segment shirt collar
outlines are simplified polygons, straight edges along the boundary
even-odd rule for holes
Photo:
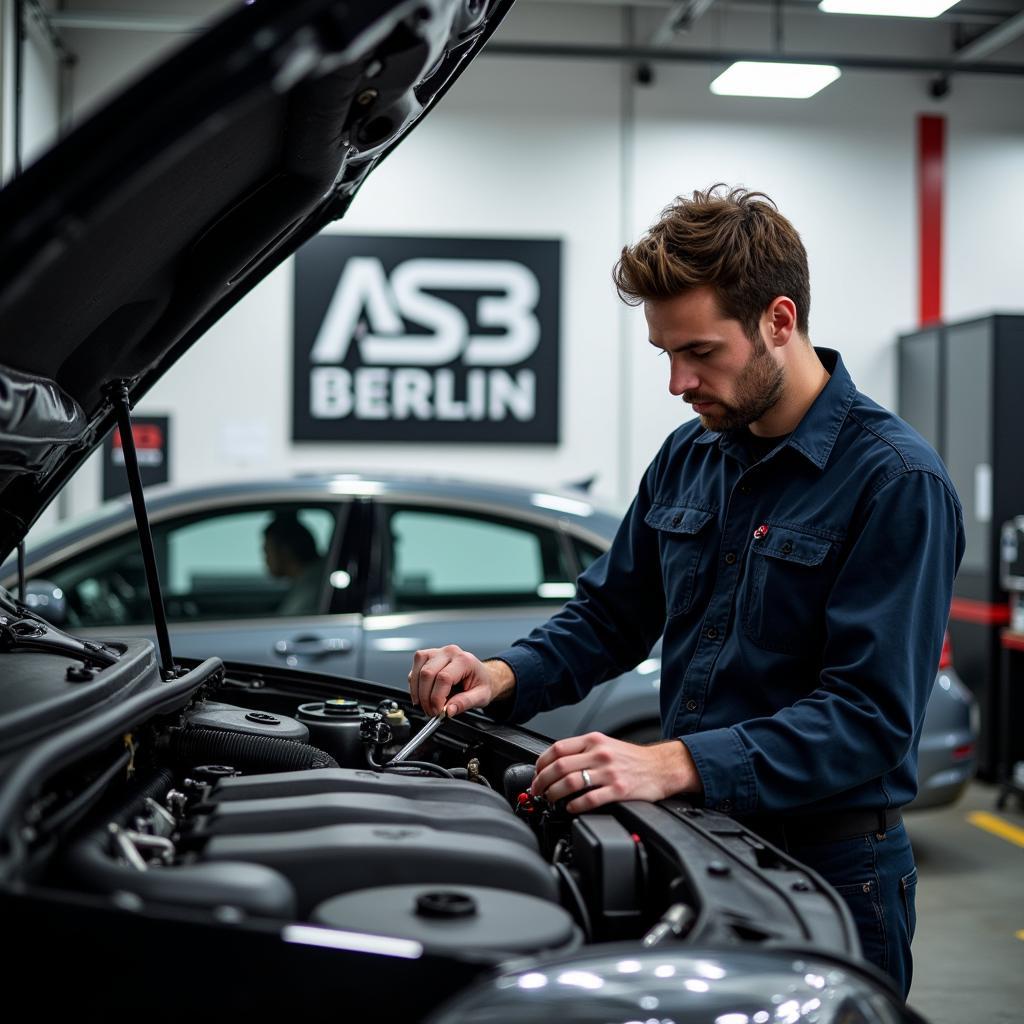
[[[856,388],[837,351],[815,347],[815,351],[830,376],[824,388],[784,444],[794,449],[820,469],[824,469],[856,394]],[[695,444],[709,444],[717,441],[722,449],[728,446],[731,439],[728,432],[705,431],[693,440]]]

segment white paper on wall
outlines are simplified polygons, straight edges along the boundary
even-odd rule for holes
[[[221,436],[221,452],[224,459],[235,464],[263,464],[268,460],[270,452],[270,439],[268,425],[263,420],[255,419],[228,420],[222,425]]]
[[[974,511],[975,519],[980,523],[990,523],[992,518],[992,468],[990,464],[980,463],[975,466],[974,495]]]

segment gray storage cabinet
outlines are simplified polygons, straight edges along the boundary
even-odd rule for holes
[[[1000,530],[1003,522],[1024,512],[1024,315],[996,314],[968,321],[931,326],[898,338],[898,412],[934,446],[945,462],[964,507],[966,549],[955,587],[950,629],[955,667],[978,700],[981,716],[978,772],[982,778],[994,779],[1000,758],[998,717],[1000,677],[1000,632],[1008,622],[1007,597],[999,581]],[[1009,731],[1012,736],[1024,737],[1024,722]]]

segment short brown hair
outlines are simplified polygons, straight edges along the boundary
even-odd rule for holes
[[[726,185],[717,184],[688,196],[680,196],[662,212],[661,219],[632,247],[624,247],[612,275],[620,298],[631,304],[673,298],[701,285],[713,288],[723,315],[739,321],[748,337],[757,341],[759,319],[772,300],[784,294],[796,305],[798,329],[807,337],[810,300],[809,274],[806,251],[797,231],[765,194],[736,187],[725,193]]]

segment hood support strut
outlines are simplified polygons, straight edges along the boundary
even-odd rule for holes
[[[117,380],[105,386],[104,391],[116,415],[125,465],[133,506],[157,637],[161,675],[165,680],[174,678],[178,671],[174,664],[170,646],[169,632],[159,579],[155,552],[131,424],[129,391],[127,381]]]

